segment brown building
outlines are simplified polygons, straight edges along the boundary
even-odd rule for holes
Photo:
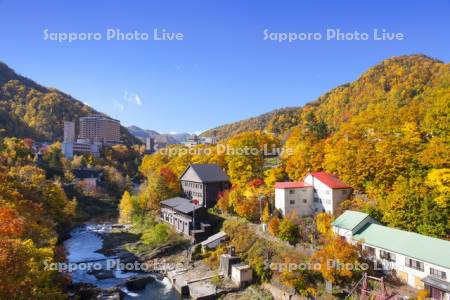
[[[229,178],[225,172],[217,165],[213,164],[192,164],[183,172],[180,178],[182,190],[185,197],[201,206],[208,208],[214,207],[217,201],[218,196],[221,191],[231,188]]]
[[[195,238],[200,234],[209,233],[209,225],[202,222],[206,219],[207,212],[204,207],[191,203],[189,199],[179,197],[175,197],[160,202],[161,208],[161,220],[169,224],[177,231],[187,236],[191,236]]]
[[[92,143],[115,144],[120,142],[120,121],[101,115],[93,115],[89,116],[80,118],[80,131],[79,138],[88,140]]]

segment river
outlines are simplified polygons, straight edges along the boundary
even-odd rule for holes
[[[64,246],[67,252],[67,259],[69,263],[75,263],[88,261],[99,265],[106,266],[107,257],[95,251],[102,249],[103,240],[100,234],[111,229],[110,225],[106,224],[87,224],[75,228],[71,231],[70,238],[64,242]],[[166,300],[177,300],[182,299],[171,285],[167,278],[161,280],[156,277],[156,280],[146,285],[144,290],[137,292],[130,292],[124,287],[120,289],[126,293],[125,300],[147,300],[151,299]],[[137,275],[136,273],[124,272],[118,269],[113,270],[113,278],[98,279],[93,275],[89,274],[88,270],[80,268],[71,272],[72,279],[74,283],[86,283],[93,284],[100,288],[109,288],[122,285],[129,277]]]

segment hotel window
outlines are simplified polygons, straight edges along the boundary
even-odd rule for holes
[[[446,272],[442,271],[432,268],[430,268],[430,275],[431,275],[438,278],[445,280],[446,280]]]
[[[388,252],[389,251],[380,250],[380,258],[384,259],[388,261],[394,262],[396,261],[396,257],[394,253]]]
[[[421,271],[424,271],[424,263],[410,258],[406,258],[405,263],[405,264],[407,267]]]
[[[289,190],[289,194],[294,194],[295,192],[295,190]]]
[[[295,205],[295,200],[290,200],[290,205]]]
[[[303,203],[307,203],[307,199],[303,199]]]

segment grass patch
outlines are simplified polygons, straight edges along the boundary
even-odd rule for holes
[[[144,226],[143,224],[141,227],[142,231],[139,242],[134,243],[130,243],[125,246],[127,250],[136,255],[140,256],[142,255],[155,256],[161,253],[167,253],[185,246],[190,243],[180,234],[174,231],[171,227],[166,224],[162,223],[153,224],[153,225],[148,224]]]

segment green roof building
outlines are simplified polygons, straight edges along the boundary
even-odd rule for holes
[[[401,280],[409,285],[418,289],[426,288],[430,291],[430,295],[433,299],[442,300],[450,300],[450,241],[435,238],[411,232],[384,226],[367,214],[354,211],[346,211],[332,223],[333,231],[338,235],[344,237],[351,243],[361,243],[368,256],[379,263],[386,272],[392,272]]]

